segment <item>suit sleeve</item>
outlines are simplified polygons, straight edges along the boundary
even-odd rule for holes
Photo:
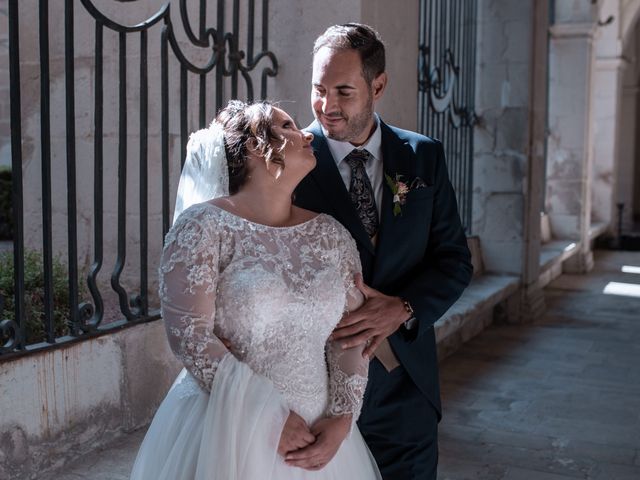
[[[415,312],[418,322],[411,332],[411,336],[414,337],[423,333],[439,319],[460,296],[471,280],[473,269],[465,233],[460,220],[455,194],[448,176],[442,144],[436,141],[436,160],[434,172],[434,200],[428,244],[421,262],[408,275],[395,294],[410,302]],[[420,145],[424,148],[428,145]]]

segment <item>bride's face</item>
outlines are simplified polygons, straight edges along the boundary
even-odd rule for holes
[[[316,161],[311,144],[314,136],[310,133],[304,132],[298,129],[292,118],[284,111],[278,108],[274,108],[272,119],[273,119],[273,132],[284,140],[284,146],[281,152],[284,158],[285,167],[282,174],[294,179],[296,177],[298,182],[315,167]]]

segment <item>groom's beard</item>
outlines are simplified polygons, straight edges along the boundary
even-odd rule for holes
[[[373,98],[371,92],[368,98],[366,107],[356,114],[347,118],[343,114],[341,118],[344,118],[346,123],[344,129],[340,131],[333,131],[329,130],[319,121],[322,127],[323,132],[326,137],[339,141],[347,142],[357,138],[369,127],[371,119],[374,113],[373,108]],[[318,113],[314,112],[316,115],[316,119],[318,119]]]

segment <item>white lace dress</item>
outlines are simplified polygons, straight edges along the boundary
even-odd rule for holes
[[[352,237],[334,218],[323,214],[293,227],[272,227],[253,223],[207,202],[187,208],[167,235],[160,270],[160,292],[163,316],[171,347],[185,366],[158,410],[142,444],[131,475],[132,480],[258,480],[331,479],[368,480],[381,478],[371,455],[355,425],[365,389],[368,363],[357,349],[345,350],[327,339],[344,312],[363,301],[352,280],[360,268],[358,253]],[[325,416],[353,414],[353,428],[330,463],[318,472],[287,466],[277,452],[277,444],[290,409],[296,412],[310,424]],[[233,346],[229,352],[218,337],[227,338]]]

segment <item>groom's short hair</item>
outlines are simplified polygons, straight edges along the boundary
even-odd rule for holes
[[[361,59],[364,78],[369,85],[379,75],[385,71],[385,48],[381,38],[377,31],[367,25],[356,23],[349,23],[345,24],[331,26],[320,36],[316,40],[314,44],[313,54],[315,55],[321,48],[325,47],[336,50],[356,50],[359,54]]]

